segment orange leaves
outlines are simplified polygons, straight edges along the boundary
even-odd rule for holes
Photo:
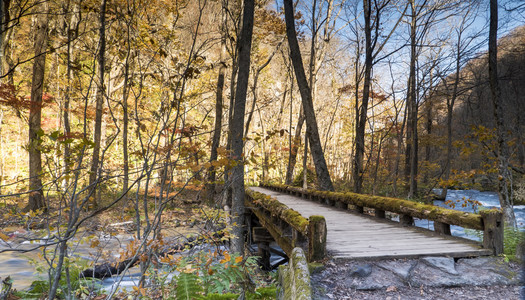
[[[239,256],[235,258],[235,263],[238,264],[242,262],[243,261],[243,257],[241,256]]]
[[[445,201],[445,204],[452,208],[456,208],[456,205],[461,205],[462,208],[467,208],[470,206],[476,213],[477,209],[483,204],[481,202],[469,198],[463,197],[462,199],[450,200]]]
[[[231,258],[230,254],[226,251],[224,253],[224,259],[220,260],[219,262],[222,264],[229,262],[230,262]]]

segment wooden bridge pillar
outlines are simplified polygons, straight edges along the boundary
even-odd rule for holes
[[[324,259],[326,255],[326,240],[327,230],[325,218],[321,216],[314,215],[309,217],[308,236],[308,261],[316,261]]]
[[[495,209],[488,210],[483,210],[479,212],[482,217],[484,225],[483,243],[483,247],[489,249],[493,250],[493,255],[498,255],[503,253],[503,247],[504,227],[503,214],[501,210]]]
[[[268,271],[271,269],[270,260],[270,243],[273,239],[270,233],[263,227],[254,227],[252,230],[254,242],[257,244],[258,250],[256,255],[260,257],[259,259],[259,263],[262,269]]]

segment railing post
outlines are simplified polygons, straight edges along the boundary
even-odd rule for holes
[[[484,248],[493,250],[493,255],[498,255],[503,253],[503,246],[504,228],[503,215],[501,210],[493,209],[488,210],[482,210],[480,213],[483,219],[484,230],[483,241],[483,246]]]
[[[434,231],[439,234],[447,235],[451,235],[451,233],[450,224],[442,223],[443,222],[434,221]]]
[[[414,225],[414,220],[412,216],[404,214],[400,214],[399,219],[401,225],[404,226],[410,226]]]
[[[316,261],[324,259],[326,255],[326,240],[327,230],[325,218],[323,216],[315,215],[309,217],[308,234],[308,261]]]
[[[378,218],[382,218],[382,219],[386,218],[386,214],[384,210],[376,209],[375,210],[375,216]]]

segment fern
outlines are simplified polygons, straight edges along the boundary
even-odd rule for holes
[[[187,300],[200,299],[201,297],[202,288],[198,281],[199,281],[199,277],[192,273],[181,273],[178,277],[176,289],[175,288],[176,295],[176,299],[185,299]]]

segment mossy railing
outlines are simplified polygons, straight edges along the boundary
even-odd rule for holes
[[[379,218],[385,218],[387,212],[391,212],[399,214],[400,223],[405,226],[410,226],[414,224],[414,218],[425,219],[430,220],[434,222],[434,231],[440,234],[447,235],[451,235],[450,225],[454,225],[466,228],[483,231],[483,248],[492,250],[494,255],[500,255],[503,251],[503,216],[501,210],[496,209],[484,210],[477,214],[464,212],[416,202],[396,198],[376,196],[346,192],[347,193],[320,191],[311,189],[305,190],[301,188],[278,184],[263,183],[260,187],[265,187],[277,191],[287,193],[341,208],[347,208],[351,204],[357,212],[363,213],[365,208],[369,208],[374,210],[374,215]]]
[[[283,265],[279,266],[279,286],[277,299],[281,300],[286,300],[290,299],[297,300],[308,300],[312,299],[312,293],[310,281],[310,274],[307,261],[304,253],[301,248],[294,248],[290,257],[289,265]]]
[[[296,211],[286,206],[270,196],[246,188],[245,204],[257,217],[262,225],[266,228],[273,238],[290,258],[295,247],[301,247],[306,250],[308,261],[315,261],[322,260],[326,255],[326,223],[323,216],[312,216],[305,218]]]

